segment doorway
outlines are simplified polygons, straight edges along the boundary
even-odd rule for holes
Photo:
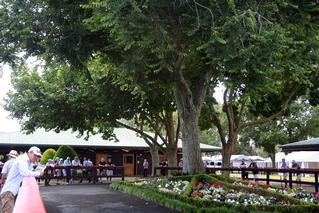
[[[123,162],[124,172],[125,176],[134,176],[134,154],[123,154]]]

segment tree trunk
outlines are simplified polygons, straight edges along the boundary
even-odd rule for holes
[[[198,80],[193,86],[195,87],[191,90],[183,75],[182,69],[183,59],[182,53],[180,54],[176,62],[175,71],[176,76],[175,89],[175,97],[181,125],[182,136],[183,156],[183,173],[193,174],[200,173],[204,171],[204,166],[202,161],[199,138],[199,131],[198,122],[200,114],[204,101],[206,95],[207,87],[209,80],[208,74],[203,72]]]
[[[275,154],[276,153],[271,153],[270,156],[272,163],[272,168],[276,168]]]
[[[198,131],[198,117],[195,115],[190,115],[188,119],[182,118],[181,120],[182,134],[183,160],[183,173],[194,174],[204,172],[204,166],[202,160],[201,152],[200,147]]]
[[[168,167],[176,167],[177,165],[177,147],[168,147],[166,150],[166,156],[168,164]],[[169,170],[168,173],[168,174],[172,174],[173,173],[177,171],[173,171]]]
[[[231,142],[229,142],[224,145],[223,144],[222,155],[222,166],[225,168],[229,168],[231,165],[231,161],[230,163],[232,152],[232,146]]]
[[[179,131],[177,127],[175,132],[175,129],[173,116],[173,112],[172,111],[168,112],[166,110],[166,124],[165,124],[167,136],[167,140],[166,153],[165,152],[167,159],[169,168],[170,167],[176,167],[177,165],[177,152],[178,136],[176,139],[176,131]]]
[[[157,145],[149,145],[150,149],[150,152],[152,160],[152,168],[151,166],[152,172],[152,176],[156,176],[156,174],[154,172],[154,168],[158,166],[159,166],[159,150]]]

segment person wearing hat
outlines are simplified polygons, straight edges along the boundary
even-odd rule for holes
[[[7,176],[11,168],[14,161],[17,157],[18,156],[18,152],[16,150],[11,150],[8,155],[7,153],[8,158],[8,162],[7,160],[3,167],[1,172],[2,176],[2,184],[4,184]]]
[[[41,171],[33,171],[33,164],[39,160],[41,156],[41,150],[37,147],[31,147],[28,152],[23,154],[17,157],[13,163],[11,168],[9,172],[5,183],[1,191],[2,213],[12,213],[14,206],[15,198],[17,195],[24,177],[35,177],[42,176],[45,168]]]

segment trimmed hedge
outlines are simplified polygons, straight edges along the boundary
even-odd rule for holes
[[[48,159],[54,159],[55,153],[56,155],[56,150],[55,150],[51,148],[50,148],[46,150],[45,150],[40,160],[40,163],[44,165],[45,164],[48,162]]]
[[[59,147],[54,157],[55,158],[57,157],[65,159],[68,157],[70,157],[72,160],[76,155],[77,157],[77,154],[71,146],[67,145],[63,145]]]

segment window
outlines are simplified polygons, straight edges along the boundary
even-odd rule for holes
[[[128,164],[133,164],[133,156],[126,156],[125,159],[125,163]]]

